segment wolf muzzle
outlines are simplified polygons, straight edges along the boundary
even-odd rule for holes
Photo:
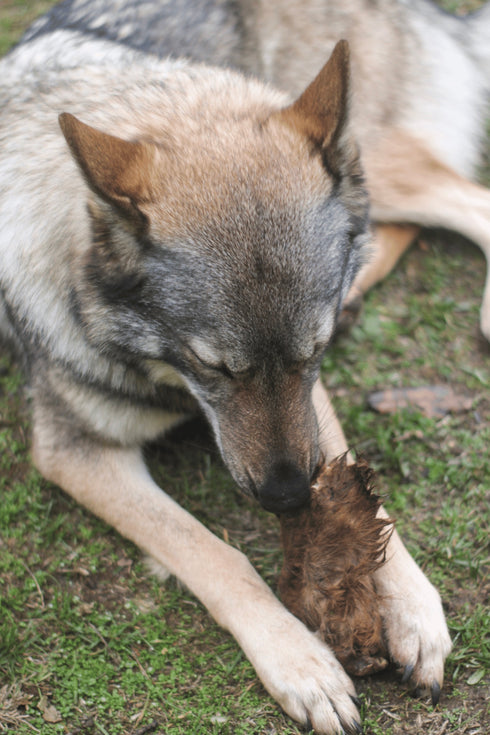
[[[258,499],[264,509],[271,512],[280,513],[296,510],[305,505],[310,500],[310,480],[307,474],[290,461],[281,461],[273,465],[265,481],[257,490]]]

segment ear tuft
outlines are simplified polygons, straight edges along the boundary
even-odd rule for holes
[[[150,193],[151,174],[154,151],[151,145],[138,142],[129,142],[102,132],[83,123],[74,116],[66,112],[59,115],[59,123],[65,139],[89,186],[100,196],[115,205],[126,214],[140,215],[137,204],[149,199]]]
[[[337,184],[337,195],[353,215],[353,230],[361,232],[367,228],[368,206],[368,198],[364,183],[364,176],[360,160],[358,147],[348,128],[349,114],[350,54],[348,42],[344,40],[337,43],[329,59],[313,81],[293,104],[273,116],[308,140],[320,151],[325,169]]]
[[[337,43],[329,59],[314,80],[293,104],[279,113],[284,122],[305,135],[317,145],[324,148],[336,143],[342,131],[348,116],[348,104],[350,73],[350,55],[348,41],[342,40]]]

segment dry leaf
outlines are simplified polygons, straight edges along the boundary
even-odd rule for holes
[[[57,723],[62,721],[62,715],[58,712],[54,706],[49,704],[47,698],[44,694],[40,700],[37,706],[40,711],[41,711],[44,721],[52,724]]]
[[[380,413],[394,413],[405,408],[414,408],[420,410],[427,418],[439,418],[449,413],[456,413],[470,410],[472,406],[472,399],[455,393],[451,387],[444,385],[435,385],[412,388],[391,388],[371,394],[368,398],[369,406]]]

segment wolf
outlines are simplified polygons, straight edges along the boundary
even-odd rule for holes
[[[240,552],[213,536],[154,483],[145,467],[141,447],[199,409],[207,417],[225,462],[238,485],[271,512],[291,511],[308,501],[310,481],[321,455],[328,460],[347,452],[347,443],[319,378],[320,364],[341,312],[368,271],[385,265],[386,223],[440,224],[438,216],[459,217],[453,229],[476,228],[484,245],[486,191],[462,178],[476,163],[485,89],[484,74],[476,74],[478,38],[485,11],[459,24],[424,3],[381,2],[305,3],[116,3],[65,2],[38,23],[0,64],[0,318],[4,335],[17,347],[28,373],[33,414],[33,459],[40,472],[113,526],[180,579],[236,638],[269,692],[290,716],[324,734],[360,730],[354,687],[331,651],[283,607]],[[437,702],[450,643],[439,596],[393,531],[385,563],[375,574],[388,650],[415,686],[428,687]],[[452,73],[473,106],[466,119],[458,105],[451,111],[452,137],[447,142],[450,100],[442,112],[432,104],[430,78],[446,84]],[[180,37],[153,36],[153,47],[145,49],[145,33],[164,9],[182,13]],[[460,76],[430,54],[417,29],[438,19],[437,46],[449,66],[455,48],[460,48]],[[371,215],[382,224],[371,262],[366,256],[371,216],[367,191],[371,193]],[[410,228],[392,231],[405,248]],[[212,66],[222,27],[225,45]],[[419,78],[415,61],[424,58],[425,77]],[[117,8],[130,14],[119,25]],[[464,194],[465,212],[453,202]],[[450,144],[463,128],[461,145]]]

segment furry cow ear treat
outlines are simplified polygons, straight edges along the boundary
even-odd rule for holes
[[[387,651],[383,637],[383,625],[380,613],[380,600],[372,575],[384,562],[387,545],[394,522],[376,516],[382,501],[373,492],[373,472],[363,459],[349,466],[345,455],[320,468],[313,483],[310,504],[294,514],[280,515],[281,536],[284,552],[284,562],[279,581],[280,596],[286,607],[311,629],[318,632],[334,651],[346,670],[353,675],[362,676],[380,671],[387,666]]]

